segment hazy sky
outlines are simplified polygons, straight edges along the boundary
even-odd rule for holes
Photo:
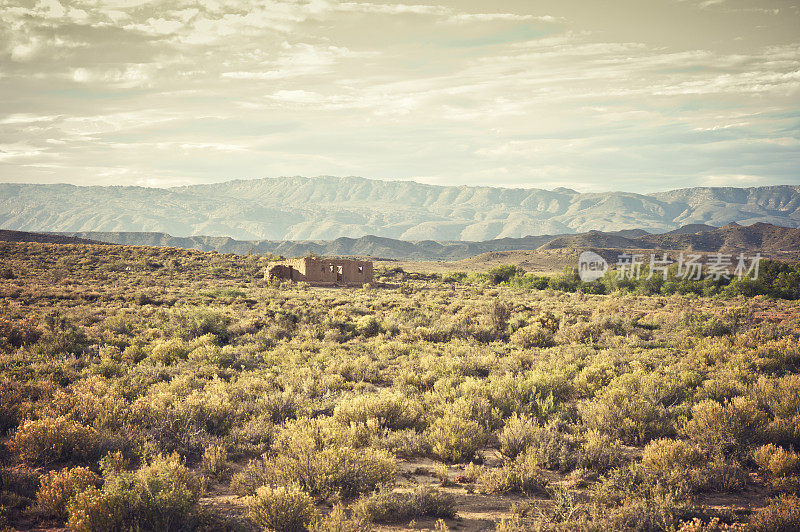
[[[202,2],[115,0],[108,1],[0,0],[0,181],[161,186],[287,175],[353,175],[384,179],[411,179],[434,184],[480,184],[550,188],[565,186],[583,191],[624,190],[645,192],[698,185],[800,184],[800,1],[674,0],[442,1],[427,3],[207,0]]]

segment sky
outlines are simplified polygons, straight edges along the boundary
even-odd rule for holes
[[[353,175],[378,179],[407,179],[439,185],[484,185],[550,189],[563,186],[586,192],[613,190],[647,192],[695,186],[753,186],[800,183],[800,1],[686,0],[606,0],[440,1],[428,3],[245,0],[163,1],[113,0],[0,0],[0,182],[132,185],[160,187],[278,176]]]

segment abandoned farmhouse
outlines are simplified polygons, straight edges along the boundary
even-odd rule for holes
[[[303,281],[313,285],[322,286],[359,286],[373,281],[373,264],[369,261],[361,261],[349,259],[332,259],[308,257],[291,259],[269,264],[265,272],[265,279],[270,280],[274,279],[296,281]]]

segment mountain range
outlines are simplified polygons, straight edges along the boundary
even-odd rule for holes
[[[546,252],[562,250],[600,249],[633,250],[670,250],[735,253],[743,252],[794,260],[800,259],[800,228],[790,228],[761,223],[745,226],[733,223],[720,228],[698,224],[687,226],[662,234],[651,234],[643,230],[625,230],[614,232],[591,231],[575,235],[545,235],[490,240],[481,242],[407,241],[369,235],[355,239],[343,237],[329,241],[242,241],[224,237],[195,236],[191,237],[175,237],[162,233],[122,232],[83,232],[59,234],[42,234],[0,230],[0,240],[66,243],[109,243],[113,244],[178,247],[225,253],[245,254],[249,253],[294,256],[313,254],[325,256],[357,256],[404,260],[460,260],[488,253],[524,250]]]
[[[63,184],[0,184],[0,227],[15,230],[72,233],[97,232],[157,232],[184,238],[199,235],[245,240],[291,241],[357,239],[368,235],[406,241],[449,241],[472,242],[546,235],[568,235],[594,230],[606,231],[635,230],[661,233],[694,223],[721,226],[734,222],[748,226],[758,222],[788,227],[800,227],[800,186],[787,185],[746,188],[701,187],[646,194],[626,192],[582,193],[563,188],[551,190],[537,189],[427,185],[409,181],[383,181],[360,178],[323,176],[314,178],[294,177],[228,181],[223,183],[165,188],[122,186],[79,186]]]

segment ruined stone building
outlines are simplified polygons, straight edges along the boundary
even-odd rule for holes
[[[373,262],[348,259],[332,259],[308,257],[303,257],[269,264],[265,272],[265,279],[269,280],[273,279],[297,281],[304,281],[316,286],[359,286],[373,281]]]

